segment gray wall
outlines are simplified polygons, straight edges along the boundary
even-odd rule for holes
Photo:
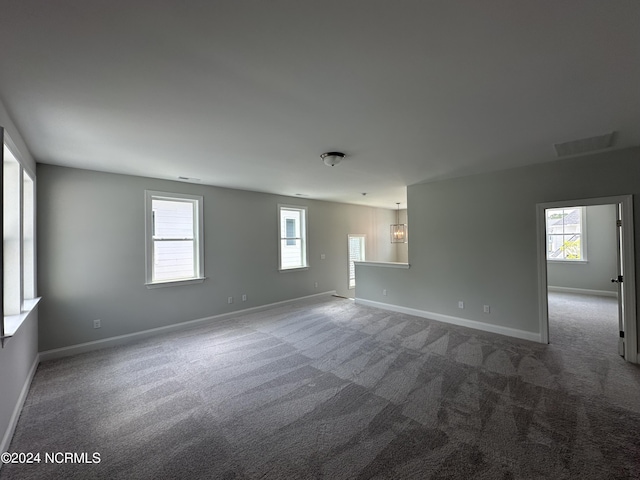
[[[586,206],[586,263],[559,262],[547,261],[547,282],[549,286],[563,287],[610,292],[617,292],[617,285],[610,280],[617,275],[616,270],[617,261],[616,256],[616,212],[615,205]]]
[[[4,436],[10,424],[11,417],[23,387],[28,378],[30,370],[37,356],[38,331],[37,327],[38,321],[38,312],[34,310],[17,332],[15,336],[7,341],[4,348],[0,349],[0,442]],[[3,104],[0,101],[0,126],[5,128],[18,151],[24,166],[35,173],[35,164],[20,135],[10,118]]]
[[[640,237],[640,148],[632,148],[503,171],[410,186],[408,190],[408,208],[411,221],[408,244],[410,269],[406,270],[362,266],[357,269],[357,297],[532,332],[539,332],[536,209],[538,203],[629,194],[634,194],[635,238]],[[640,261],[640,242],[636,240],[636,262]],[[482,308],[486,304],[491,305],[491,314],[484,314]],[[457,308],[457,300],[465,300],[465,310]],[[382,296],[382,288],[387,288],[388,296]]]
[[[295,198],[139,177],[111,174],[38,164],[39,195],[38,200],[39,289],[43,299],[40,306],[40,351],[102,339],[332,290],[343,296],[354,295],[348,288],[347,235],[351,233],[367,233],[367,253],[370,260],[395,261],[395,250],[390,242],[388,232],[394,213],[389,210]],[[204,195],[205,274],[208,278],[203,284],[151,289],[145,288],[144,189]],[[308,206],[308,216],[310,269],[303,271],[279,273],[277,267],[277,203]],[[101,319],[102,326],[99,330],[92,327],[93,319]],[[244,292],[248,295],[248,302],[239,301]],[[234,296],[235,303],[227,304],[227,296]]]

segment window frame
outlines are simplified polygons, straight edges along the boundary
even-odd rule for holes
[[[549,226],[547,216],[549,211],[570,210],[580,209],[580,232],[576,234],[580,236],[580,259],[562,258],[550,258],[548,248],[546,251],[546,261],[553,263],[576,264],[584,264],[588,262],[587,249],[587,210],[585,206],[562,206],[564,207],[551,208],[545,209],[545,238],[548,246],[549,238],[551,236],[565,236],[570,234],[564,233],[550,234],[548,231]]]
[[[347,284],[350,291],[356,288],[355,275],[355,264],[353,269],[354,273],[353,278],[351,276],[351,263],[358,261],[366,261],[366,244],[367,234],[348,234],[347,257],[348,280]],[[351,238],[360,238],[362,245],[362,258],[359,260],[351,260]],[[353,281],[353,285],[351,285],[352,279]]]
[[[0,309],[2,313],[2,320],[0,324],[0,342],[3,347],[7,339],[13,336],[35,308],[41,299],[37,295],[36,242],[36,175],[24,163],[18,149],[7,134],[6,130],[0,127],[0,138],[2,142],[2,152],[0,156],[3,168],[0,177],[0,188],[3,199],[2,227],[3,231],[3,247],[0,251],[0,263],[3,267],[0,271],[0,284],[2,293],[0,301]],[[5,217],[12,217],[13,226],[17,227],[18,255],[12,255],[13,260],[6,259],[5,244]],[[17,173],[16,184],[12,190],[15,198],[9,203],[5,203],[5,175],[4,166],[7,161],[16,163]],[[11,160],[5,159],[5,147],[11,156]],[[29,248],[25,247],[25,236],[30,241]],[[16,232],[12,232],[9,238],[14,238]],[[5,212],[5,208],[10,208],[12,213]],[[29,188],[24,187],[29,182]],[[8,287],[9,281],[13,284]]]
[[[308,207],[304,206],[283,204],[278,204],[278,213],[277,217],[278,227],[278,270],[282,272],[301,271],[309,268],[308,228]],[[291,267],[282,267],[283,252],[282,247],[283,241],[288,241],[290,240],[300,240],[302,250],[301,255],[302,265]],[[282,227],[282,215],[283,211],[296,211],[300,213],[300,237],[290,237],[286,235],[286,226],[284,233]]]
[[[203,196],[197,195],[149,190],[145,190],[145,284],[147,288],[157,288],[202,283],[206,278],[204,274],[204,229]],[[194,211],[193,217],[194,267],[194,276],[185,278],[164,280],[154,280],[154,226],[153,203],[154,199],[160,200],[192,203]]]

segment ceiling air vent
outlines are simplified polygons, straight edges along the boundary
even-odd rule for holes
[[[613,146],[614,135],[615,131],[607,134],[561,143],[553,144],[558,157],[562,157],[578,155],[603,150]]]

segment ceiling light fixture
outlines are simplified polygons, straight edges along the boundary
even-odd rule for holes
[[[327,152],[320,155],[324,162],[328,166],[334,166],[340,163],[342,159],[346,156],[344,153],[338,152]]]
[[[391,243],[407,243],[407,224],[400,224],[399,217],[399,207],[400,203],[396,202],[397,206],[396,217],[396,224],[392,224],[390,227],[391,237]]]

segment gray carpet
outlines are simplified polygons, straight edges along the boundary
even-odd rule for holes
[[[618,320],[618,307],[617,298],[569,293],[550,292],[548,297],[549,303],[549,314],[550,342],[570,348],[581,348],[590,351],[597,350],[604,354],[618,352],[619,327]]]
[[[348,300],[326,297],[243,315],[223,323],[150,339],[139,343],[43,363],[39,366],[11,445],[11,452],[100,452],[100,464],[67,464],[6,465],[0,469],[0,479],[62,478],[131,479],[213,478],[218,479],[605,479],[640,478],[640,369],[609,353],[583,345],[541,345],[356,305]]]

